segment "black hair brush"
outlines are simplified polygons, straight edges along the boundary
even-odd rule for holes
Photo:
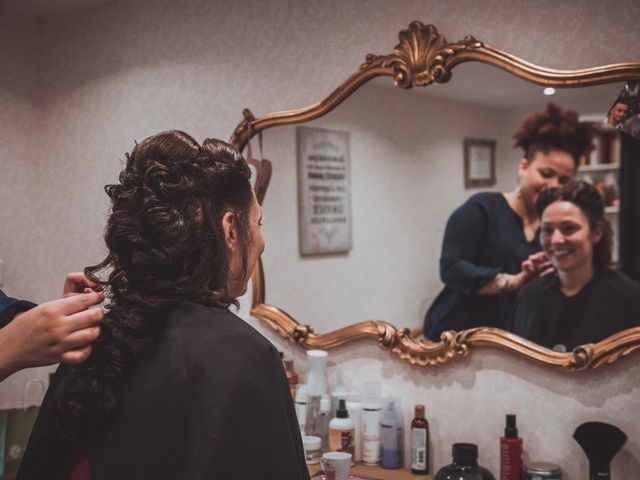
[[[585,453],[589,461],[590,480],[610,480],[610,463],[613,458],[623,446],[627,439],[627,435],[618,428],[610,424],[599,422],[587,422],[579,426],[575,431],[573,437],[579,444]]]

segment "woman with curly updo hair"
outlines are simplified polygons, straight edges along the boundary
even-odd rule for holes
[[[582,181],[578,181],[542,192],[537,201],[537,209],[541,218],[540,237],[544,252],[555,268],[555,274],[534,279],[521,290],[515,303],[514,331],[525,338],[557,351],[565,352],[583,344],[598,342],[617,332],[640,325],[640,285],[612,267],[612,229],[605,215],[605,205],[603,197],[594,186]]]
[[[537,233],[539,221],[535,206],[537,198],[542,191],[568,182],[573,175],[582,156],[592,150],[592,129],[588,124],[580,122],[576,112],[562,110],[550,102],[544,111],[533,114],[525,120],[515,135],[515,146],[523,149],[523,157],[518,164],[518,184],[515,191],[506,193],[484,192],[475,194],[452,214],[446,226],[440,262],[440,274],[445,287],[432,304],[425,317],[424,333],[430,340],[439,340],[441,333],[448,330],[461,330],[481,326],[508,329],[512,306],[517,292],[531,279],[548,270],[551,266],[541,250]]]
[[[238,151],[223,141],[207,139],[202,146],[182,131],[168,131],[148,138],[134,147],[116,184],[105,187],[112,204],[105,235],[109,255],[99,264],[86,269],[87,276],[103,287],[109,301],[99,337],[87,362],[59,368],[42,406],[19,473],[18,479],[212,479],[253,478],[308,479],[299,428],[280,356],[271,343],[228,309],[243,294],[265,244],[260,229],[261,211],[250,184],[250,170]]]

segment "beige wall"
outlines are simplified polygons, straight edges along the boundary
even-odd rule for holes
[[[637,1],[537,2],[400,1],[302,2],[291,0],[240,2],[122,0],[75,14],[37,21],[0,16],[0,113],[1,211],[0,256],[5,262],[5,290],[40,302],[58,295],[64,273],[102,259],[101,234],[108,205],[101,186],[114,181],[125,153],[135,141],[165,128],[182,128],[200,139],[209,136],[228,138],[246,106],[256,114],[303,106],[324,97],[361,63],[367,53],[387,53],[397,43],[397,32],[415,18],[433,23],[453,42],[468,34],[536,63],[557,68],[578,68],[632,59],[640,38],[635,19],[640,15]],[[389,394],[402,395],[407,417],[414,403],[425,402],[431,420],[435,466],[448,463],[451,442],[468,441],[479,443],[482,462],[497,473],[498,441],[505,413],[516,412],[530,457],[560,463],[571,480],[587,478],[586,461],[570,435],[581,421],[596,419],[618,424],[631,436],[629,442],[613,464],[615,478],[631,478],[640,468],[639,426],[634,413],[640,411],[640,368],[635,357],[594,372],[575,375],[552,372],[507,354],[486,350],[448,366],[437,368],[413,368],[382,351],[371,341],[331,352],[330,379],[341,369],[348,381],[379,380]],[[276,164],[274,180],[265,207],[267,242],[279,242],[268,221],[295,229],[294,173]],[[0,388],[0,407],[19,401],[25,379],[35,375],[29,372],[13,376]],[[299,370],[303,371],[303,352],[286,344],[248,315],[248,298],[243,298],[240,314],[296,359]],[[295,286],[267,278],[268,294],[286,296]],[[268,144],[288,134],[283,130],[266,139]],[[268,210],[271,202],[286,206],[286,211]],[[451,191],[451,196],[464,196],[463,191]]]

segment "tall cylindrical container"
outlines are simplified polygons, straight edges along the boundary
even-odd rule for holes
[[[363,463],[370,465],[376,465],[380,464],[380,438],[381,402],[381,388],[379,384],[375,383],[364,383],[363,388],[362,419],[362,446],[363,444],[362,459]]]
[[[383,414],[380,426],[381,462],[382,467],[388,469],[398,469],[402,466],[401,457],[401,443],[400,439],[402,434],[402,426],[395,408],[395,403],[392,399],[388,404]]]
[[[307,358],[309,367],[307,379],[307,395],[312,396],[320,396],[327,393],[326,366],[328,354],[326,351],[320,350],[307,350]]]
[[[296,396],[294,402],[295,410],[301,432],[302,436],[305,436],[306,427],[307,409],[307,401],[308,399],[306,387],[305,385],[300,385],[296,391]]]
[[[353,391],[348,394],[346,405],[350,417],[353,421],[354,425],[354,460],[358,462],[362,461],[363,454],[362,453],[362,400],[362,394],[358,391]]]

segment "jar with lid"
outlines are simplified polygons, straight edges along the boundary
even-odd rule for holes
[[[562,470],[558,465],[546,462],[530,462],[525,467],[525,480],[562,480]]]

